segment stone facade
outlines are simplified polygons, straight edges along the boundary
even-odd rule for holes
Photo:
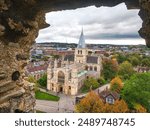
[[[62,92],[66,94],[73,95],[77,95],[79,90],[83,85],[84,84],[84,80],[88,78],[88,77],[92,77],[99,78],[101,73],[102,63],[101,57],[97,55],[94,52],[97,50],[92,50],[85,47],[85,45],[84,40],[80,40],[84,38],[83,32],[82,32],[80,37],[79,44],[78,48],[75,49],[74,60],[74,62],[70,62],[69,59],[65,58],[67,60],[62,62],[60,67],[58,67],[57,60],[55,60],[54,65],[53,67],[51,63],[50,62],[47,72],[48,76],[47,85],[47,89],[51,91],[58,92]]]

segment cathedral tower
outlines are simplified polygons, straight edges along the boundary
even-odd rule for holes
[[[83,29],[82,29],[78,44],[77,48],[75,50],[75,62],[80,63],[86,63],[87,47],[86,49],[85,39],[84,36]]]

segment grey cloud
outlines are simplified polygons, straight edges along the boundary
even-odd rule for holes
[[[103,40],[110,40],[110,39],[114,40],[117,39],[115,40],[120,39],[140,39],[139,35],[134,33],[129,34],[131,33],[125,34],[119,34],[105,33],[101,33],[103,34],[90,35],[86,35],[86,39],[90,39]]]
[[[90,41],[107,39],[111,40],[118,39],[140,39],[139,34],[138,36],[138,31],[141,27],[142,22],[139,16],[138,15],[138,10],[127,10],[125,4],[121,4],[119,5],[111,8],[105,7],[97,8],[93,6],[91,6],[86,8],[82,8],[74,10],[70,10],[54,12],[48,13],[46,16],[47,22],[51,25],[49,28],[41,30],[39,34],[39,36],[36,40],[37,42],[40,41],[54,41],[56,40],[61,42],[64,39],[68,39],[68,41],[73,42],[77,42],[82,28],[83,26],[85,36],[87,40],[91,40]],[[73,40],[75,41],[70,41]]]

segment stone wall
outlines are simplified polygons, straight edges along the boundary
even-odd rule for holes
[[[38,30],[50,26],[45,23],[45,13],[52,11],[66,9],[73,9],[81,7],[87,7],[85,6],[95,5],[98,7],[103,5],[106,6],[114,6],[124,1],[129,9],[136,8],[140,8],[140,12],[139,14],[143,21],[143,25],[139,32],[142,38],[144,38],[148,47],[150,47],[150,18],[149,20],[150,12],[150,4],[149,0],[0,0],[0,112],[34,112],[35,101],[34,94],[33,86],[32,86],[25,80],[24,75],[24,67],[26,66],[29,55],[29,52],[35,39],[38,35]]]
[[[27,64],[27,61],[29,56],[29,52],[34,41],[38,34],[39,29],[43,27],[43,26],[48,24],[44,24],[45,22],[45,14],[41,11],[34,10],[36,11],[31,11],[32,5],[32,0],[29,3],[21,0],[16,0],[17,2],[10,0],[1,0],[0,3],[0,112],[16,112],[20,111],[25,112],[34,112],[35,101],[34,94],[33,86],[31,86],[28,82],[24,80],[24,68]]]

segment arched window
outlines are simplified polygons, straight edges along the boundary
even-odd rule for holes
[[[90,68],[91,72],[93,69],[93,67],[91,65]]]
[[[78,54],[80,54],[80,50],[78,50]]]
[[[58,74],[58,83],[64,83],[65,81],[65,76],[63,72],[61,71],[59,71]]]
[[[78,54],[82,54],[82,50],[78,50]]]
[[[97,71],[97,67],[95,65],[94,70],[95,71]]]
[[[88,70],[88,66],[85,66],[85,70]]]
[[[69,86],[69,90],[71,90],[71,86]]]
[[[70,72],[69,74],[69,79],[70,81],[72,76]]]

